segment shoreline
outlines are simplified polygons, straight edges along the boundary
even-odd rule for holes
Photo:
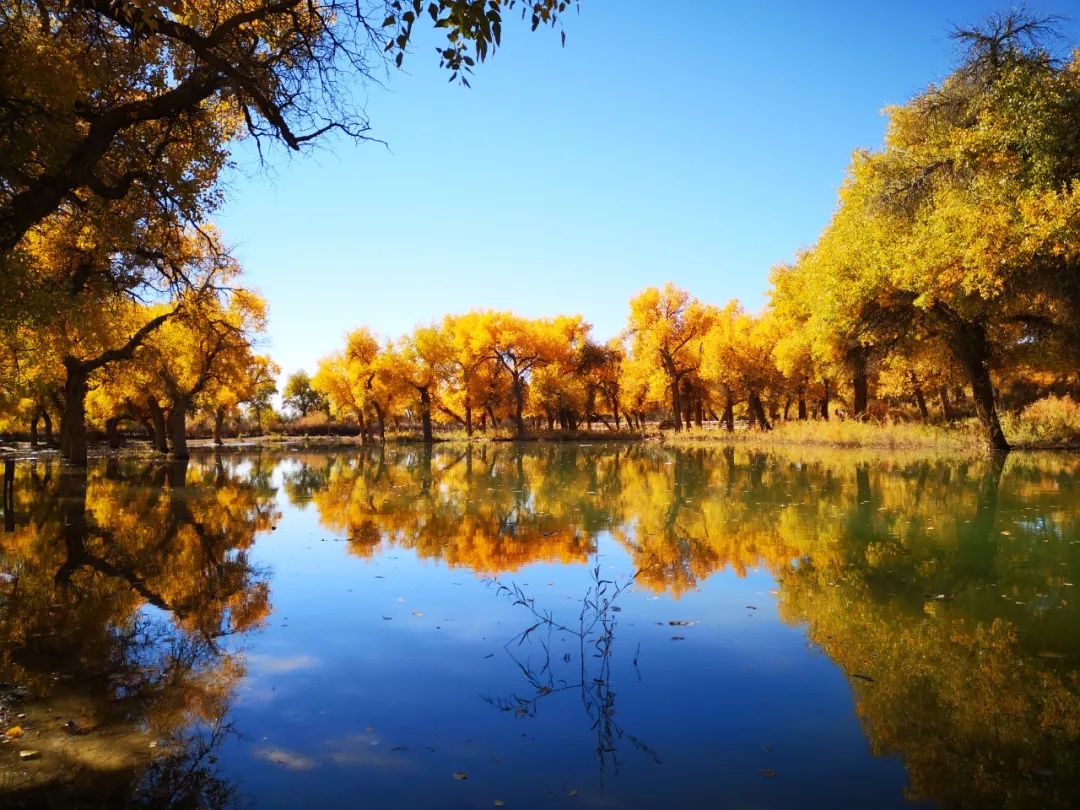
[[[959,430],[929,429],[924,436],[898,435],[889,427],[861,425],[864,435],[855,437],[837,437],[806,435],[790,436],[782,429],[766,432],[743,429],[730,432],[719,430],[696,430],[680,433],[666,430],[641,433],[626,431],[613,432],[585,431],[527,435],[520,438],[507,435],[483,436],[436,436],[431,446],[478,445],[530,445],[591,444],[648,445],[681,449],[729,447],[783,451],[799,449],[909,453],[920,452],[930,455],[961,453],[968,457],[987,457],[994,454],[972,434]],[[189,439],[189,449],[202,455],[208,452],[239,452],[258,449],[312,449],[323,450],[415,446],[424,445],[420,435],[404,434],[388,436],[385,442],[361,442],[358,436],[338,435],[300,435],[270,434],[261,436],[228,438],[219,446],[208,438]],[[90,456],[96,458],[141,456],[147,455],[168,460],[171,456],[156,452],[147,439],[132,439],[119,448],[108,448],[103,441],[90,443]],[[27,441],[0,444],[0,458],[60,458],[56,448],[31,448]],[[1080,443],[1016,443],[1009,453],[1055,453],[1080,454]]]

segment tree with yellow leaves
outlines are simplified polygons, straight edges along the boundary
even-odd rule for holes
[[[782,377],[775,364],[774,354],[778,338],[777,321],[769,315],[755,317],[746,313],[738,303],[733,301],[717,314],[703,342],[701,376],[711,385],[724,392],[724,421],[727,428],[732,429],[732,403],[742,400],[746,401],[750,423],[768,431],[771,425],[763,403],[763,397],[777,394],[782,384]]]
[[[675,430],[682,430],[684,420],[683,397],[684,381],[699,368],[702,357],[702,342],[716,317],[716,309],[703,303],[669,282],[661,289],[649,288],[631,300],[628,324],[626,331],[633,360],[643,364],[669,392]]]
[[[1080,196],[1075,192],[1080,150],[1071,134],[1080,120],[1080,56],[1058,63],[1042,46],[1050,24],[1018,12],[990,18],[983,26],[955,33],[969,47],[965,60],[939,85],[932,86],[907,104],[889,109],[889,126],[883,151],[855,153],[836,215],[816,246],[800,260],[801,270],[815,279],[811,321],[821,324],[815,331],[841,341],[840,360],[853,363],[858,381],[859,354],[865,349],[889,351],[892,343],[916,330],[944,341],[967,377],[989,447],[996,452],[1009,449],[998,416],[994,376],[1017,351],[1030,358],[1041,349],[1047,363],[1064,356],[1056,347],[1075,346],[1075,327],[1080,299],[1074,279],[1080,256]]]
[[[338,89],[358,77],[364,81],[385,58],[401,65],[416,25],[428,21],[447,36],[440,63],[461,79],[500,45],[503,13],[519,0],[410,2],[405,3],[281,0],[191,0],[181,3],[129,0],[11,0],[3,5],[2,46],[6,66],[0,77],[0,96],[8,100],[0,110],[0,262],[6,264],[25,234],[73,198],[111,202],[143,199],[146,208],[178,210],[185,221],[199,221],[217,201],[216,181],[232,142],[242,136],[280,142],[294,151],[332,131],[362,140],[367,130],[366,116]],[[562,0],[541,0],[522,5],[531,15],[532,27],[559,26],[568,4]]]
[[[265,327],[265,304],[257,295],[241,290],[234,290],[225,295],[205,296],[203,300],[186,302],[181,312],[157,332],[148,343],[147,350],[151,353],[168,401],[168,427],[172,455],[177,458],[187,458],[187,417],[191,409],[203,403],[206,396],[213,393],[213,385],[226,385],[251,364],[250,336]]]

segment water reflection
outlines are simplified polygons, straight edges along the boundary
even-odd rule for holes
[[[48,461],[23,463],[16,477],[11,530],[2,536],[2,621],[0,625],[0,675],[7,686],[1,696],[4,728],[16,728],[3,752],[3,792],[33,803],[144,803],[154,806],[223,806],[233,799],[231,785],[213,768],[213,751],[225,733],[230,696],[244,673],[242,658],[221,648],[222,638],[257,627],[271,611],[267,579],[248,562],[247,549],[274,518],[271,490],[257,485],[247,466],[220,459],[188,465],[109,460],[88,473]],[[20,752],[34,752],[31,759],[19,760]]]
[[[1070,806],[1080,795],[1080,608],[1074,583],[1080,575],[1080,460],[1067,456],[986,460],[956,463],[945,460],[872,461],[825,453],[787,457],[739,450],[670,452],[644,447],[611,449],[558,447],[528,452],[498,447],[427,454],[416,449],[325,460],[318,486],[309,493],[326,528],[348,535],[352,552],[365,555],[394,546],[481,572],[512,572],[533,561],[585,562],[605,531],[625,546],[643,587],[678,596],[725,567],[741,575],[763,563],[777,577],[780,613],[787,622],[806,624],[810,638],[844,669],[854,688],[857,710],[876,754],[901,754],[910,774],[910,796],[952,806]]]
[[[459,569],[514,586],[528,565],[567,571],[596,565],[596,554],[608,545],[624,557],[636,591],[667,601],[695,594],[713,578],[769,571],[781,620],[798,628],[845,673],[870,752],[900,757],[907,772],[907,797],[946,806],[1070,807],[1080,798],[1080,617],[1075,584],[1080,574],[1080,458],[1015,456],[1003,461],[864,457],[841,453],[768,454],[728,448],[679,451],[644,445],[609,447],[487,445],[472,447],[397,447],[332,454],[298,453],[208,456],[180,466],[136,460],[102,462],[81,474],[45,461],[19,463],[0,541],[0,669],[3,721],[26,726],[27,734],[0,749],[0,789],[4,795],[70,801],[78,795],[158,805],[222,806],[242,796],[235,771],[221,772],[214,759],[230,727],[230,707],[248,669],[236,639],[265,624],[272,608],[270,576],[252,562],[255,540],[281,518],[276,509],[307,510],[360,566],[402,553],[441,563],[428,576]],[[616,643],[628,661],[646,631],[591,593],[595,621],[585,642],[577,624],[553,627],[540,600],[521,621],[537,655],[515,645],[518,674],[486,698],[526,722],[561,691],[578,693],[596,736],[600,764],[626,736],[657,769],[648,778],[669,787],[701,780],[701,795],[721,795],[732,786],[705,784],[711,771],[679,770],[711,741],[690,726],[674,741],[668,722],[633,725],[633,738],[616,718],[610,651]],[[656,668],[642,683],[659,705],[682,691],[689,673]],[[328,600],[337,627],[371,632],[368,619]],[[299,796],[320,777],[311,757],[288,773]],[[474,691],[449,699],[491,713]],[[35,768],[17,760],[21,748],[42,752]],[[404,726],[420,722],[397,694]],[[308,637],[305,655],[337,640]],[[635,803],[611,783],[612,803]],[[701,704],[736,699],[703,691]],[[549,641],[553,630],[582,654]],[[412,784],[447,777],[418,771]]]

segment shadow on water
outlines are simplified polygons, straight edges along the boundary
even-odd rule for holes
[[[618,783],[624,742],[656,781],[709,778],[709,772],[681,772],[694,747],[714,745],[688,726],[682,741],[667,724],[623,720],[641,714],[622,690],[617,718],[615,680],[635,672],[643,629],[619,623],[627,595],[667,600],[710,594],[710,584],[767,570],[780,622],[800,629],[845,675],[869,752],[903,761],[907,797],[949,807],[1072,807],[1080,795],[1080,458],[1056,456],[961,461],[907,457],[883,459],[817,451],[776,454],[725,448],[678,451],[648,446],[485,446],[364,448],[340,453],[267,453],[195,457],[189,465],[132,459],[98,460],[87,474],[43,460],[21,462],[4,474],[4,530],[0,538],[0,720],[16,732],[0,750],[0,794],[5,804],[223,806],[243,798],[235,774],[218,768],[215,754],[233,731],[230,711],[247,665],[236,641],[264,624],[271,611],[271,580],[250,560],[255,539],[279,520],[278,502],[310,511],[354,561],[375,561],[390,551],[440,563],[429,576],[457,568],[476,574],[525,614],[525,628],[506,643],[518,680],[504,682],[486,701],[510,716],[535,717],[543,707],[575,695],[591,732],[602,785]],[[593,580],[568,621],[519,585],[518,571],[541,564],[565,571],[593,569]],[[682,692],[685,673],[660,667],[639,686],[661,703]],[[627,581],[601,573],[596,561],[603,545],[625,561]],[[612,666],[617,627],[622,651],[634,651],[632,670]],[[743,786],[701,784],[702,796]],[[731,696],[700,694],[702,705]],[[296,796],[310,785],[296,772]]]

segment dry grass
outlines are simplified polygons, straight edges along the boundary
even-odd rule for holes
[[[664,440],[675,444],[703,442],[738,443],[766,445],[816,445],[847,448],[870,448],[891,450],[922,449],[945,451],[967,451],[981,449],[985,444],[977,424],[972,421],[945,426],[916,423],[883,423],[833,419],[828,421],[816,420],[781,422],[770,431],[741,429],[730,433],[719,429],[696,429],[679,434],[664,432]]]

